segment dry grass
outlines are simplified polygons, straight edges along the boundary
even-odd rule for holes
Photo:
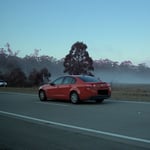
[[[150,101],[150,84],[114,84],[116,85],[112,85],[112,99],[119,100],[127,100],[142,101]]]
[[[112,94],[111,99],[119,100],[138,101],[149,101],[150,103],[150,84],[112,84]],[[21,88],[5,87],[0,87],[0,92],[14,92],[25,93],[36,94],[38,93],[38,89],[37,87],[29,88]]]
[[[17,87],[19,88],[13,87],[0,87],[0,92],[14,92],[23,93],[36,94],[38,93],[38,88],[37,87],[29,88],[21,88]]]

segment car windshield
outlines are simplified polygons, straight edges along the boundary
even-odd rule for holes
[[[100,82],[100,80],[94,77],[88,76],[83,76],[79,77],[82,81],[87,82]]]
[[[62,83],[64,79],[64,77],[61,77],[57,79],[52,82],[52,84],[57,85],[63,84]]]

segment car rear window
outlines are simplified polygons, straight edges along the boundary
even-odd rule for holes
[[[90,76],[83,76],[79,77],[82,81],[87,82],[100,82],[100,80],[94,77]]]

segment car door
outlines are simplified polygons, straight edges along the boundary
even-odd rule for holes
[[[66,77],[65,77],[63,81],[63,85],[62,83],[60,87],[59,86],[59,90],[61,93],[61,98],[65,100],[67,99],[68,101],[70,93],[70,89],[72,88],[72,84],[76,83],[75,82],[75,79],[72,77],[68,77],[70,76]]]
[[[59,96],[60,98],[62,91],[61,93],[60,88],[63,82],[64,78],[65,77],[61,77],[55,80],[51,83],[50,84],[50,88],[48,90],[48,97],[52,98],[53,99],[59,99]]]

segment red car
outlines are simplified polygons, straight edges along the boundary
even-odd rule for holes
[[[66,100],[70,101],[75,104],[79,102],[80,101],[91,100],[95,100],[99,102],[101,102],[105,99],[109,98],[111,95],[111,89],[110,84],[101,81],[94,77],[85,75],[66,75],[68,76],[63,76],[58,78],[49,84],[46,84],[40,87],[39,90],[39,97],[41,101],[44,101],[50,99],[62,100]]]

